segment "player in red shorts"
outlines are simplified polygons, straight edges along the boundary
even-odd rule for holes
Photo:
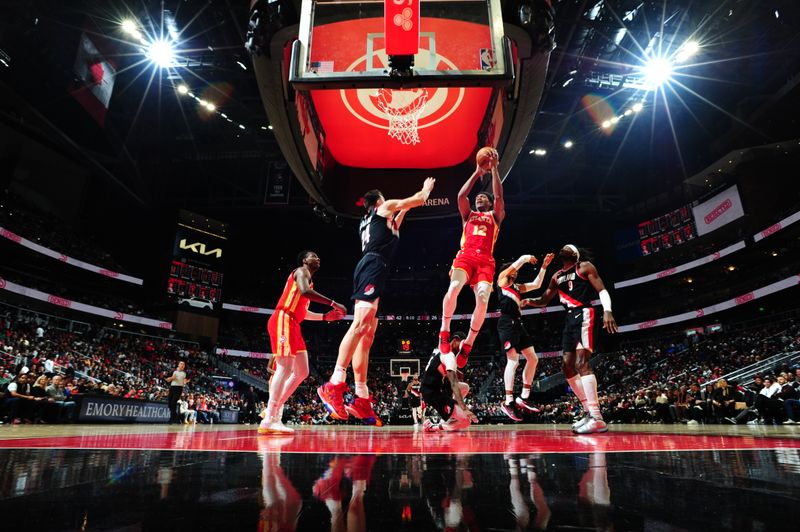
[[[287,280],[281,297],[273,314],[268,321],[268,332],[270,337],[275,369],[269,383],[270,393],[266,414],[258,429],[259,434],[290,434],[294,430],[284,426],[281,419],[282,406],[309,373],[308,356],[305,343],[301,333],[300,324],[304,319],[319,321],[333,321],[342,319],[346,313],[345,307],[320,294],[313,289],[312,275],[320,268],[320,258],[312,251],[303,251],[298,256],[298,267],[292,272]],[[307,311],[311,301],[330,306],[331,310],[324,314]]]
[[[495,265],[493,251],[500,227],[505,215],[502,183],[497,168],[499,160],[495,150],[493,156],[484,166],[478,165],[475,171],[458,192],[458,207],[462,218],[463,230],[460,249],[453,263],[450,275],[450,284],[443,301],[442,324],[439,337],[439,349],[443,354],[450,353],[450,323],[456,307],[458,296],[465,284],[469,283],[475,294],[475,308],[471,319],[470,330],[461,348],[461,353],[467,357],[484,321],[494,279]],[[475,199],[475,210],[471,209],[468,196],[477,181],[487,172],[492,173],[492,193],[479,192]]]

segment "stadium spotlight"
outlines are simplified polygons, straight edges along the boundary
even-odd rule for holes
[[[654,90],[672,78],[673,68],[671,62],[666,59],[660,57],[651,58],[641,69],[641,70],[645,78],[646,84],[650,90]]]
[[[628,109],[623,113],[625,117],[627,117],[634,113],[633,112],[631,109]]]
[[[611,123],[613,124],[617,124],[620,120],[620,118],[619,116],[615,116],[611,119]]]
[[[156,40],[149,44],[146,54],[147,58],[160,68],[167,68],[173,66],[175,59],[175,54],[172,42],[165,40]]]
[[[126,19],[121,22],[121,27],[124,32],[132,35],[138,31],[136,23],[131,19]]]
[[[216,110],[216,105],[210,102],[207,102],[205,106],[208,111],[212,111],[212,112]]]
[[[675,56],[674,62],[678,63],[682,63],[686,61],[696,54],[699,50],[700,46],[698,42],[693,40],[688,40],[680,47]]]
[[[571,149],[574,145],[574,142],[571,140],[566,140],[563,145],[563,147],[567,149]]]
[[[632,107],[632,111],[637,113],[643,110],[643,103],[639,102],[636,102]]]
[[[186,95],[189,93],[189,89],[186,85],[182,84],[177,87],[177,91],[182,95]]]
[[[543,156],[547,154],[547,150],[542,148],[536,148],[534,151],[534,155],[539,156]]]
[[[610,128],[612,123],[611,122],[610,120],[606,120],[602,122],[602,128],[606,129]]]

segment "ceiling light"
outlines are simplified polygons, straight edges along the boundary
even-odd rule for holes
[[[211,111],[215,111],[216,109],[216,107],[214,103],[208,102],[205,107],[206,107],[207,110]]]
[[[243,130],[246,129],[244,125],[240,124],[239,123],[238,127]]]
[[[542,148],[536,148],[534,151],[534,155],[539,156],[543,156],[547,154],[547,150]]]
[[[616,116],[611,119],[611,123],[614,124],[618,123],[620,119],[620,117]]]
[[[627,109],[624,113],[624,116],[629,116],[634,112],[630,109]]]
[[[563,143],[564,148],[569,149],[573,147],[574,146],[574,142],[572,140],[568,140]]]
[[[236,61],[236,64],[242,68],[243,70],[247,70],[247,69],[246,65],[242,62],[240,61]]]
[[[137,28],[136,22],[131,19],[126,19],[122,21],[121,26],[122,30],[126,33],[131,34],[138,31]]]
[[[175,55],[172,42],[165,40],[158,40],[150,43],[146,55],[152,62],[161,68],[167,68],[173,66],[175,59]]]
[[[189,90],[189,89],[186,85],[182,84],[177,87],[177,90],[180,94],[184,95],[188,94]]]
[[[646,85],[652,90],[660,86],[671,78],[673,71],[672,63],[663,58],[657,57],[651,59],[641,68],[641,72],[644,73]]]
[[[602,122],[602,128],[606,129],[610,128],[611,124],[611,122],[610,120],[606,120]]]
[[[675,56],[675,63],[682,63],[686,61],[693,56],[699,51],[700,47],[699,43],[693,40],[688,40],[690,41],[685,42],[678,51]]]
[[[635,112],[637,113],[643,110],[643,103],[639,102],[636,102],[632,107],[633,112]]]

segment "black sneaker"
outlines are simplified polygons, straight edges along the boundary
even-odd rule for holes
[[[524,399],[521,397],[517,397],[515,401],[516,405],[521,409],[527,410],[528,412],[535,413],[540,413],[540,409],[537,408],[530,400],[530,398]]]
[[[516,406],[513,402],[508,404],[504,402],[501,407],[501,410],[510,418],[516,422],[522,421],[522,417],[520,416]]]

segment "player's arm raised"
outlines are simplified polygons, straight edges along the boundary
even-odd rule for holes
[[[403,199],[393,199],[385,200],[379,207],[377,212],[379,216],[387,217],[399,211],[407,210],[424,205],[434,187],[435,179],[431,177],[427,177],[424,182],[422,189],[410,197]]]
[[[467,219],[471,210],[471,206],[469,200],[469,194],[477,181],[486,173],[479,165],[476,165],[476,169],[460,189],[457,196],[457,202],[462,221],[466,222]]]
[[[552,261],[554,257],[554,253],[548,253],[543,260],[541,267],[534,281],[529,283],[525,283],[520,286],[520,293],[525,293],[531,291],[538,290],[542,286],[544,278],[546,274],[547,269],[549,265]]]
[[[596,267],[590,262],[585,262],[580,264],[580,273],[587,277],[592,286],[598,293],[604,311],[603,318],[603,328],[609,333],[614,333],[618,332],[618,327],[612,313],[610,296],[604,285],[604,284],[597,271]]]
[[[517,272],[526,263],[536,264],[538,261],[535,256],[526,254],[521,256],[507,268],[502,271],[498,276],[498,286],[505,287],[511,284],[508,277],[513,273]]]
[[[558,291],[558,287],[555,275],[552,278],[549,285],[541,297],[524,299],[525,306],[544,307],[549,303]]]
[[[396,215],[394,219],[396,227],[399,229],[408,211],[408,209],[404,209],[399,211]]]
[[[503,192],[503,186],[499,174],[498,165],[499,167],[499,156],[495,150],[495,156],[491,170],[492,178],[492,192],[494,196],[494,200],[493,209],[495,218],[498,224],[502,223],[505,217],[505,208]]]
[[[308,313],[307,318],[312,321],[319,321],[323,319],[327,321],[333,321],[337,319],[341,319],[346,313],[346,308],[342,305],[329,298],[318,293],[310,285],[310,274],[303,268],[298,268],[295,273],[295,280],[302,295],[306,297],[311,301],[330,306],[332,310],[326,314],[312,313]],[[315,319],[315,315],[320,317]]]

